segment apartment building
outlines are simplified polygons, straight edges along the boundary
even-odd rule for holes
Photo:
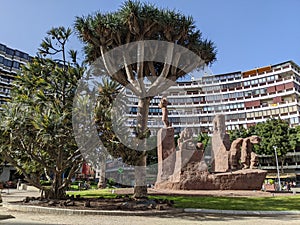
[[[14,78],[20,69],[21,64],[26,64],[31,58],[28,54],[16,49],[13,49],[5,45],[0,43],[0,108],[1,110],[1,105],[5,104],[10,97],[11,84],[14,79]]]
[[[299,124],[299,113],[300,107],[299,103],[300,87],[300,67],[292,61],[288,61],[273,65],[269,65],[264,67],[252,69],[248,71],[239,71],[230,73],[213,75],[204,75],[200,77],[191,77],[182,81],[178,81],[176,85],[171,87],[159,96],[154,97],[149,108],[149,118],[148,125],[154,134],[162,126],[161,117],[161,110],[158,105],[162,96],[166,96],[169,102],[168,108],[169,114],[169,119],[177,134],[186,127],[192,127],[195,133],[204,132],[212,132],[212,121],[215,115],[221,113],[226,116],[226,126],[228,131],[243,126],[246,128],[259,122],[262,122],[272,117],[279,117],[288,121],[292,127]],[[30,61],[32,57],[28,54],[0,43],[0,108],[10,97],[11,84],[21,65]],[[128,90],[126,94],[128,98],[128,125],[132,127],[136,126],[137,102],[137,98]]]
[[[212,120],[216,114],[224,114],[226,118],[226,126],[227,130],[232,130],[242,126],[246,128],[259,122],[263,122],[272,117],[275,118],[279,117],[288,121],[291,126],[295,126],[299,124],[299,113],[300,107],[299,103],[300,85],[300,68],[292,61],[288,61],[279,64],[267,66],[246,71],[239,71],[225,74],[209,75],[197,78],[193,78],[188,81],[177,82],[177,85],[171,87],[160,96],[155,97],[151,102],[148,125],[154,134],[162,126],[161,117],[161,110],[158,105],[162,96],[166,96],[169,102],[168,108],[169,114],[169,119],[177,134],[186,127],[193,128],[195,134],[202,132],[211,133],[213,128]],[[128,91],[126,93],[129,99],[128,126],[136,126],[137,102],[137,98]]]

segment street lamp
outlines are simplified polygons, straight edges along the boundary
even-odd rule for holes
[[[279,191],[281,191],[281,184],[280,177],[279,168],[277,155],[277,151],[275,150],[277,150],[277,146],[274,146],[275,153],[276,165],[277,171],[277,175],[279,186]]]

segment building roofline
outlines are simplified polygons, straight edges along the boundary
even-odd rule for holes
[[[283,65],[288,63],[292,64],[300,70],[300,66],[296,64],[293,60],[287,60],[289,61],[285,61],[280,63],[274,64],[272,66],[272,64],[251,69],[243,71],[238,71],[225,73],[219,74],[213,74],[204,76],[201,78],[210,77],[214,76],[215,77],[227,75],[241,73],[242,75],[242,73],[250,71],[255,70],[262,68],[268,67],[268,66],[272,68]]]
[[[298,67],[299,67],[293,60],[290,60],[286,61],[272,65],[271,66],[271,67],[275,67],[280,66],[285,64],[290,63]]]
[[[234,71],[236,72],[231,72],[219,74],[212,74],[204,76],[202,77],[207,77],[216,76],[214,77],[218,76],[221,76],[233,74],[242,73],[242,71]]]
[[[14,51],[18,51],[24,54],[26,54],[30,57],[32,57],[30,54],[25,51],[21,50],[17,48],[13,48],[1,42],[0,41],[0,45],[6,46],[5,47],[10,49]]]

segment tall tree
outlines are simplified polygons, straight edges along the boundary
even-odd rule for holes
[[[300,147],[300,127],[298,124],[298,126],[291,128],[290,128],[288,132],[289,132],[289,139],[293,150],[295,151],[299,151]]]
[[[136,130],[137,138],[141,139],[141,143],[145,142],[145,138],[149,136],[149,131],[147,126],[149,105],[152,98],[168,88],[168,80],[174,81],[190,72],[214,61],[216,56],[216,51],[214,45],[211,41],[203,39],[201,33],[195,26],[193,18],[172,10],[164,9],[160,9],[153,5],[136,1],[126,1],[118,11],[110,13],[98,13],[84,17],[77,17],[75,25],[79,38],[84,41],[87,61],[92,63],[100,57],[100,61],[97,66],[100,67],[99,71],[108,75],[114,80],[131,90],[138,98],[137,126]],[[135,170],[136,181],[134,191],[136,197],[142,197],[147,195],[147,190],[145,181],[146,165],[146,160],[147,152],[142,150],[144,144],[139,144],[142,153],[134,164],[140,168]],[[151,85],[145,85],[146,80]],[[148,42],[153,39],[155,42]]]
[[[258,145],[254,145],[254,149],[257,154],[274,155],[275,153],[275,148],[283,169],[285,157],[287,152],[293,150],[293,146],[291,144],[289,136],[289,124],[285,120],[272,118],[265,122],[259,123],[255,125],[253,130],[255,135],[261,136],[262,140]]]
[[[15,79],[11,94],[11,103],[10,101],[1,113],[0,133],[0,149],[2,156],[23,174],[28,182],[34,186],[42,190],[48,198],[64,198],[66,189],[70,183],[71,178],[78,169],[82,160],[80,151],[77,147],[73,134],[72,121],[72,113],[73,99],[78,81],[84,73],[84,67],[77,63],[77,52],[72,50],[68,51],[66,46],[71,34],[71,29],[62,27],[58,27],[50,30],[41,44],[38,55],[32,61],[22,68],[21,72]],[[51,188],[44,187],[40,183],[41,176],[46,177],[51,181]]]

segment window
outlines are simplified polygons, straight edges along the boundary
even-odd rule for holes
[[[264,94],[266,94],[267,90],[266,88],[262,88],[264,89],[260,89],[260,93],[263,95]]]
[[[137,108],[135,107],[131,107],[130,112],[135,113],[137,112]]]
[[[6,48],[6,54],[10,55],[11,56],[15,55],[14,54],[14,50],[10,49],[11,48]]]
[[[266,78],[260,78],[259,81],[259,83],[265,83],[266,82]]]
[[[12,67],[12,61],[7,59],[4,59],[3,62],[4,66],[11,67]]]
[[[244,92],[245,97],[250,97],[252,95],[252,91],[248,91]]]
[[[6,46],[1,44],[0,45],[0,51],[1,51],[5,52],[6,50]]]
[[[290,118],[290,123],[293,124],[298,124],[299,122],[299,118],[297,117],[293,118]]]
[[[292,106],[289,106],[289,112],[293,112],[294,111]]]
[[[250,81],[244,81],[244,86],[250,86]]]
[[[258,84],[258,80],[256,79],[251,81],[251,85],[255,85]]]
[[[260,93],[260,89],[257,89],[253,91],[254,93],[254,95],[259,95]]]
[[[15,61],[13,61],[13,67],[17,69],[21,68],[20,67],[20,63],[19,63]]]
[[[269,76],[268,78],[267,76],[267,81],[274,81],[275,79],[275,77],[273,76]]]

